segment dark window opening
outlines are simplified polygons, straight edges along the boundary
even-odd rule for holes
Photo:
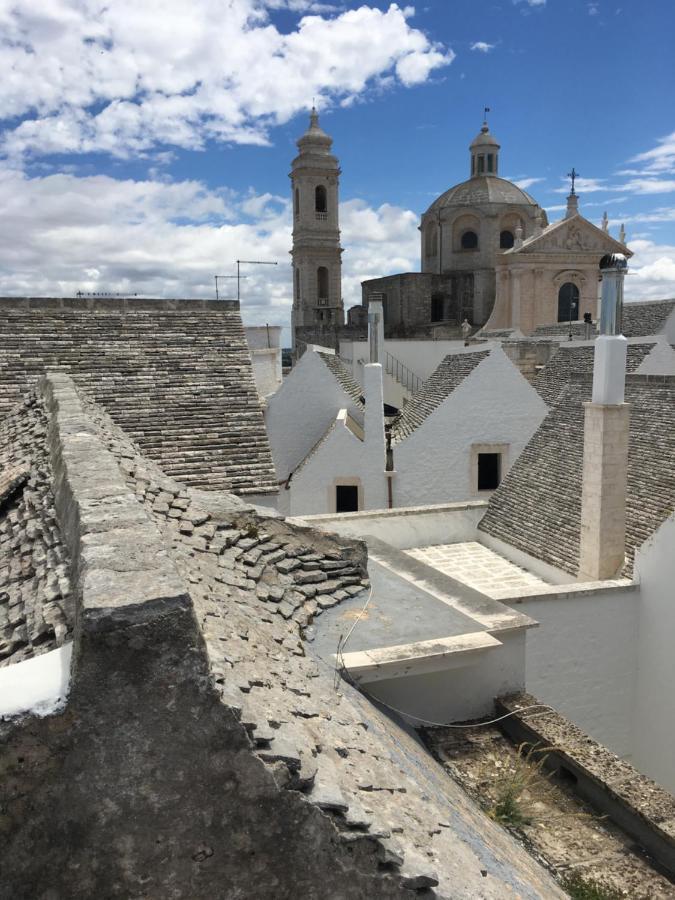
[[[501,453],[478,453],[478,490],[494,490],[499,486],[501,475]]]
[[[295,270],[295,296],[298,301],[300,298],[300,271],[297,267]]]
[[[358,486],[354,485],[338,485],[336,488],[336,513],[349,512],[355,512],[359,510],[358,499]]]
[[[318,185],[315,190],[315,211],[325,213],[327,212],[327,197],[326,188],[322,185]]]
[[[500,249],[511,249],[514,245],[514,236],[512,232],[508,230],[505,230],[500,233]]]
[[[294,216],[297,218],[299,215],[299,190],[297,187],[294,192]]]
[[[439,322],[443,320],[444,316],[444,299],[442,295],[433,295],[431,299],[431,322]]]
[[[488,154],[487,161],[488,162],[487,171],[490,173],[494,172],[493,171],[494,161],[494,157],[493,154]]]
[[[324,300],[328,300],[329,294],[328,275],[328,271],[327,267],[322,266],[317,269],[317,294],[319,301]]]
[[[462,234],[461,241],[461,245],[462,249],[469,250],[478,249],[478,235],[473,230],[468,230]]]
[[[579,288],[574,283],[566,282],[560,287],[558,297],[558,322],[563,322],[576,321],[579,307]]]
[[[478,159],[478,172],[479,174],[484,173],[485,169],[485,160],[484,156],[479,156]]]

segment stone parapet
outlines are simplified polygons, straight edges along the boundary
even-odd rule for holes
[[[517,744],[525,743],[541,748],[543,764],[547,770],[555,772],[573,786],[574,792],[636,840],[658,865],[666,869],[671,876],[675,875],[675,798],[653,781],[636,770],[632,765],[589,737],[564,717],[554,711],[538,712],[534,715],[519,711],[538,704],[537,699],[527,693],[499,698],[496,703],[496,715],[508,715],[499,726]]]

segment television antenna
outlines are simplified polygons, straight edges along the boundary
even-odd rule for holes
[[[240,281],[241,277],[247,277],[245,276],[240,276],[240,264],[267,265],[278,265],[277,261],[244,260],[236,259],[237,267],[237,300],[240,301]]]
[[[218,279],[226,279],[239,278],[239,275],[214,275],[216,295],[216,300],[220,299],[219,294]],[[245,278],[248,276],[240,276]]]

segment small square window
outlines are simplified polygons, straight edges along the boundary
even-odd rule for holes
[[[477,487],[479,491],[496,489],[499,485],[501,478],[501,453],[478,453],[478,483]]]
[[[336,511],[337,513],[358,511],[359,507],[358,502],[358,485],[336,485]]]

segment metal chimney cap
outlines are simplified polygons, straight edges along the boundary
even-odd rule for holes
[[[625,255],[618,253],[606,254],[601,260],[599,266],[600,270],[615,269],[619,270],[627,268],[627,259]]]

